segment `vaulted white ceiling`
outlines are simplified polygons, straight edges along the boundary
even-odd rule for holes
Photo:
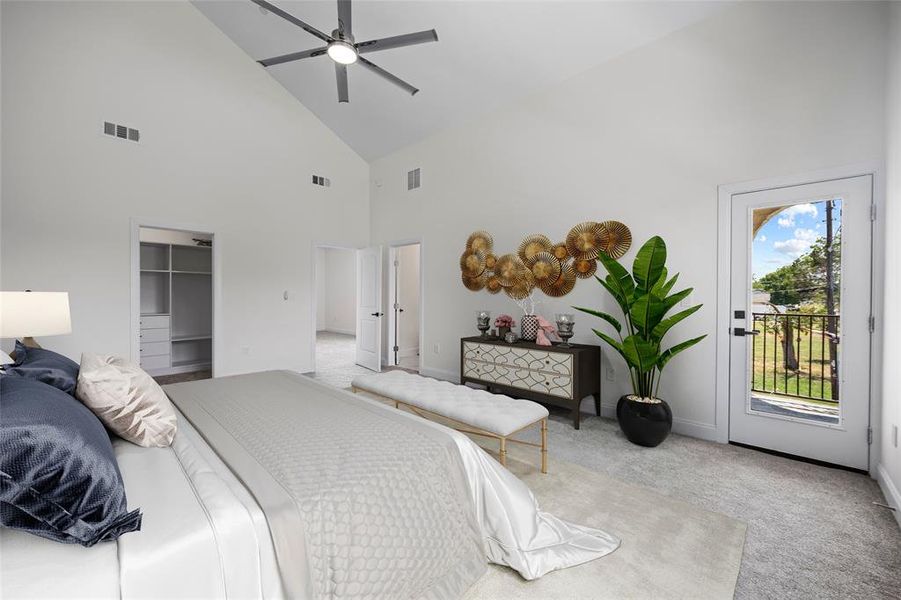
[[[366,160],[373,160],[426,137],[439,130],[497,108],[520,97],[555,84],[625,52],[651,42],[706,17],[723,6],[719,2],[457,1],[431,0],[407,1],[369,1],[353,3],[353,31],[357,42],[435,28],[439,42],[366,54],[366,58],[422,90],[413,97],[356,64],[348,67],[350,103],[338,104],[333,62],[326,55],[270,67],[268,72]],[[320,40],[273,14],[266,13],[248,0],[195,0],[194,5],[254,59],[261,59],[324,45]],[[337,26],[337,2],[272,0],[275,5],[328,34]]]

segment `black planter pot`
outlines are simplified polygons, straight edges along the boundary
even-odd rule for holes
[[[629,441],[635,444],[647,447],[656,447],[666,439],[672,429],[672,411],[666,402],[662,400],[654,403],[633,400],[628,396],[622,396],[618,402],[616,412],[619,425]]]

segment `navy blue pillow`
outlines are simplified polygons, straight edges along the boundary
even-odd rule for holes
[[[141,515],[139,509],[128,513],[124,486],[108,433],[94,414],[76,399],[47,384],[17,376],[0,376],[0,524],[57,541],[91,546],[99,542],[117,539],[119,535],[140,529]]]
[[[17,375],[42,382],[50,385],[74,396],[78,377],[79,365],[72,360],[60,354],[46,349],[25,347],[21,342],[16,341],[14,365],[4,368],[5,373]]]

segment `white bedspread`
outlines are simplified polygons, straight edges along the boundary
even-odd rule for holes
[[[420,564],[403,574],[421,586],[423,580],[415,576],[415,567],[427,565],[433,581],[428,588],[404,587],[416,596],[456,596],[484,571],[473,562],[468,521],[474,517],[481,562],[485,559],[514,568],[527,579],[604,556],[617,548],[620,540],[604,532],[570,524],[541,511],[529,489],[463,434],[379,403],[289,372],[269,372],[166,386],[169,395],[250,489],[266,513],[278,553],[284,583],[289,595],[326,596],[398,595],[385,576],[407,563],[383,560],[387,548],[416,546]],[[352,588],[337,584],[363,572],[367,580]],[[393,528],[384,525],[396,518]]]

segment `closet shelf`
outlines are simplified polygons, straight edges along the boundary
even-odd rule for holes
[[[211,366],[211,361],[207,359],[202,360],[190,360],[172,361],[172,367],[207,367]]]
[[[209,275],[213,274],[211,272],[203,271],[181,271],[173,270],[172,273],[175,274],[201,275]]]
[[[182,342],[204,340],[211,340],[212,338],[211,334],[199,334],[197,335],[172,335],[171,340],[173,342]]]

